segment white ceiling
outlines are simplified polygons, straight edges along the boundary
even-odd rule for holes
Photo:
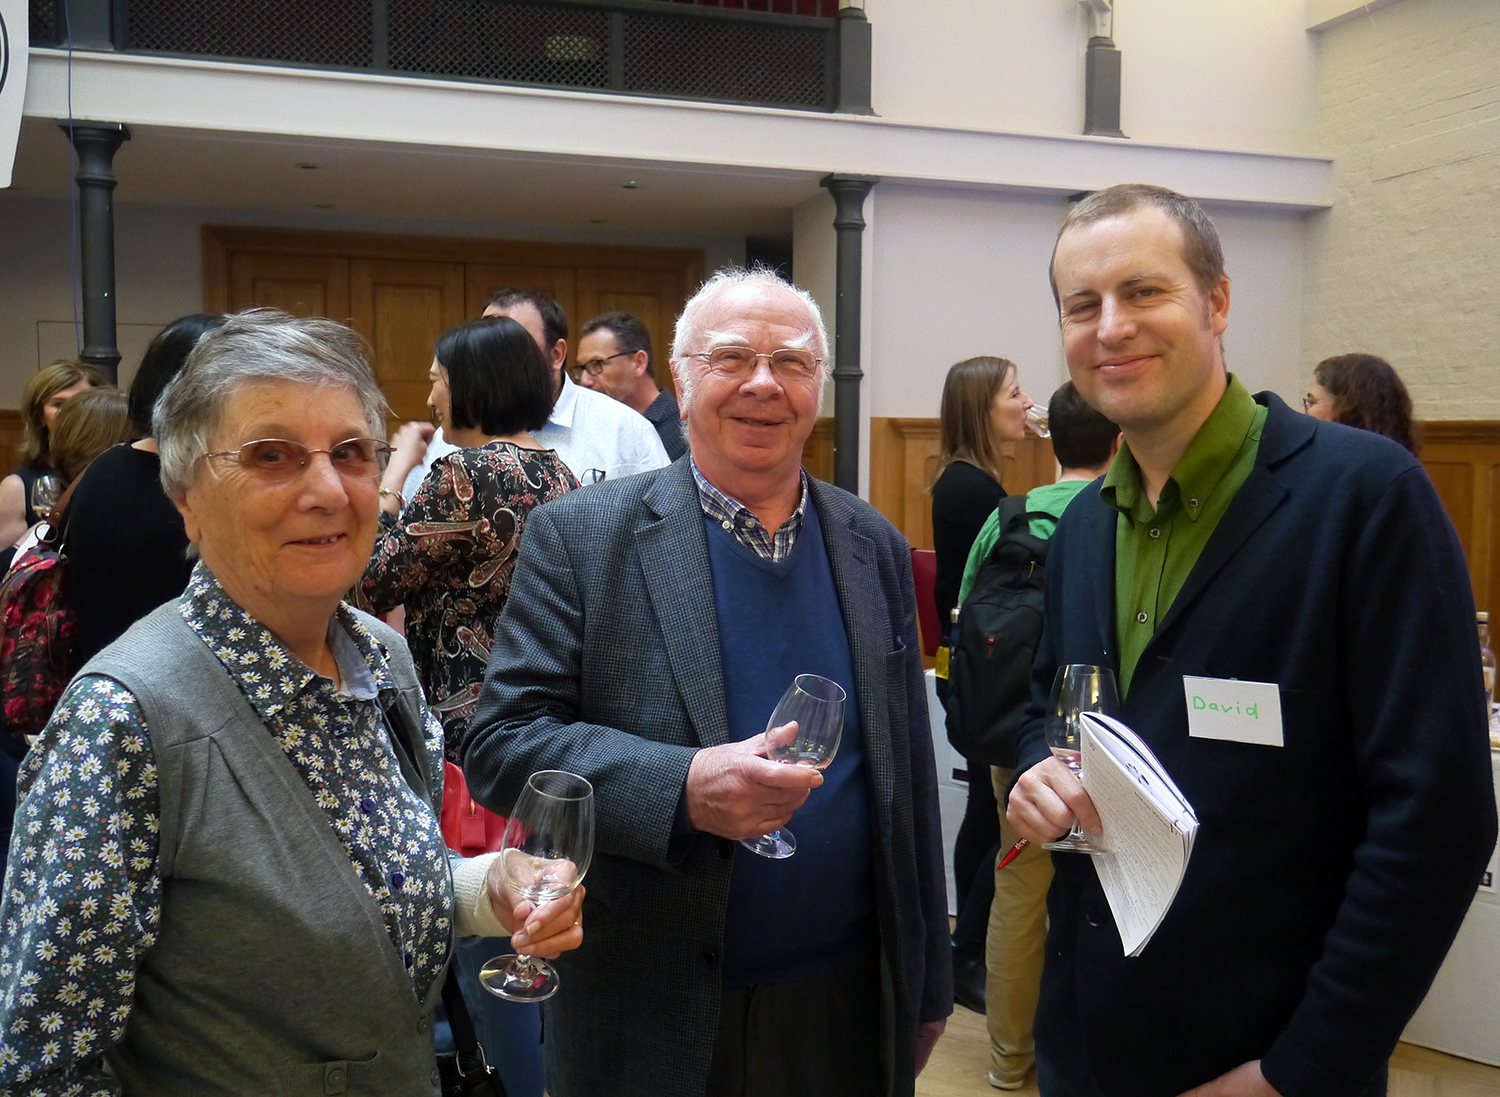
[[[117,202],[272,210],[330,209],[347,214],[487,223],[609,226],[613,229],[725,235],[790,236],[793,207],[819,192],[816,173],[658,164],[510,153],[501,151],[288,138],[251,134],[133,126],[132,137],[116,155]],[[68,196],[72,167],[67,140],[52,119],[26,118],[21,128],[12,192],[58,198]]]

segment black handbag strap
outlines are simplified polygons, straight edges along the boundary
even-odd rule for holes
[[[456,1061],[460,1092],[471,1097],[507,1097],[502,1079],[488,1064],[482,1047],[479,1043],[459,984],[457,967],[451,963],[441,993],[445,1013],[449,1022],[457,1052]]]

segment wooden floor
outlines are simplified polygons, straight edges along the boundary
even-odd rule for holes
[[[982,1016],[957,1006],[945,1033],[916,1086],[917,1097],[995,1097],[1003,1092],[988,1086],[988,1039]],[[1500,1097],[1500,1070],[1409,1044],[1400,1044],[1391,1061],[1389,1097]],[[1033,1080],[1020,1090],[1008,1091],[1024,1097],[1039,1097]]]

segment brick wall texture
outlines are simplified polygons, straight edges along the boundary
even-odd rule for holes
[[[1322,357],[1357,350],[1381,355],[1393,363],[1411,388],[1418,417],[1426,419],[1500,419],[1500,3],[1495,0],[1405,0],[1321,32],[1319,47],[1320,146],[1334,161],[1334,207],[1310,217],[1303,347],[1306,375]]]

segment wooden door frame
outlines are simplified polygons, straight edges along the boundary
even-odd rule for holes
[[[420,260],[519,266],[563,266],[609,269],[670,271],[678,275],[688,296],[703,280],[704,254],[699,249],[605,245],[589,245],[447,237],[432,237],[204,224],[202,231],[204,274],[203,304],[207,311],[226,311],[229,301],[229,275],[231,259],[236,253],[267,253],[371,259]],[[570,317],[570,334],[588,317]]]

